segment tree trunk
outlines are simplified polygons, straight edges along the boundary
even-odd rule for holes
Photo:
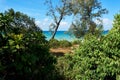
[[[53,39],[54,39],[55,36],[58,29],[59,25],[57,25],[53,34],[50,40]]]
[[[50,40],[53,39],[54,39],[55,36],[59,26],[61,21],[62,21],[63,17],[63,13],[60,17],[59,21],[56,23],[57,27],[56,25],[55,30]]]

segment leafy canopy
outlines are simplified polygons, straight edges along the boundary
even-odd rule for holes
[[[71,2],[69,3],[71,11],[73,12],[75,16],[75,20],[73,22],[70,27],[69,32],[75,35],[75,37],[80,38],[84,36],[86,34],[90,33],[99,37],[101,35],[102,29],[102,22],[100,18],[102,17],[102,15],[107,13],[108,11],[106,9],[102,8],[101,3],[99,0],[70,0]],[[95,22],[95,21],[99,22],[99,24]]]

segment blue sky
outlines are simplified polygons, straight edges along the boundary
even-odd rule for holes
[[[42,30],[49,30],[49,25],[52,21],[50,17],[46,16],[47,8],[45,7],[44,0],[0,0],[0,12],[4,12],[4,11],[9,9],[12,8],[16,11],[19,11],[24,13],[30,16],[31,17],[35,18],[36,22],[36,24],[40,27],[41,27]],[[103,15],[102,19],[104,24],[104,29],[107,30],[112,28],[112,24],[114,17],[114,15],[120,11],[120,0],[100,0],[102,3],[102,7],[107,9],[110,12],[107,14]],[[72,19],[70,18],[72,17],[68,17],[64,20],[63,20],[59,28],[59,30],[67,30],[69,27]],[[57,0],[54,1],[57,2]]]

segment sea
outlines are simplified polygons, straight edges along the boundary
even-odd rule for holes
[[[56,36],[55,34],[55,39],[60,40],[64,40],[73,41],[78,39],[74,37],[76,36],[71,35],[66,31],[57,31]],[[51,38],[52,34],[50,31],[43,31],[43,33],[46,37],[46,40],[49,40]],[[102,34],[105,35],[108,33],[108,30],[105,31],[104,30]]]

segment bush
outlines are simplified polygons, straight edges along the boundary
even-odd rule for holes
[[[98,38],[90,34],[85,37],[79,48],[75,50],[74,54],[70,57],[66,56],[60,59],[58,64],[58,68],[59,72],[63,74],[65,76],[66,80],[116,80],[117,76],[119,76],[120,74],[120,14],[117,14],[115,17],[114,24],[112,29],[107,35],[103,37],[98,39]]]
[[[105,60],[109,59],[109,60],[104,62],[103,64],[105,65],[106,70],[105,70],[107,74],[108,75],[104,78],[110,79],[110,77],[113,77],[114,79],[115,80],[117,75],[120,75],[120,67],[119,69],[120,65],[120,14],[116,14],[115,17],[115,18],[112,30],[110,30],[110,31],[105,37],[104,41],[103,42],[103,46],[102,46],[107,59]]]
[[[68,47],[72,46],[71,42],[70,42],[66,40],[61,40],[59,41],[60,47],[64,47],[62,48],[67,47]]]
[[[56,68],[59,73],[59,75],[60,75],[62,79],[60,80],[74,80],[73,78],[73,74],[72,76],[73,73],[72,70],[73,72],[72,67],[74,65],[73,58],[72,59],[73,55],[67,54],[64,55],[66,56],[61,57],[60,56],[57,60]],[[71,67],[70,68],[70,66],[71,66]]]
[[[78,79],[82,80],[83,79],[88,80],[93,79],[93,80],[97,80],[97,78],[95,79],[94,76],[98,77],[97,76],[96,72],[95,74],[94,72],[95,64],[98,60],[99,62],[99,56],[97,57],[98,51],[97,53],[97,49],[98,49],[101,47],[97,45],[100,44],[99,40],[98,42],[96,38],[91,36],[91,39],[87,40],[84,40],[83,44],[82,42],[80,48],[78,48],[72,56],[70,59],[68,56],[67,61],[72,61],[70,62],[65,62],[65,60],[63,65],[62,63],[63,67],[65,63],[66,64],[68,65],[68,71],[64,72],[65,76],[69,78],[71,80],[80,80]],[[94,54],[94,50],[96,50],[95,52]],[[69,72],[69,77],[68,75]],[[95,58],[96,56],[97,58]]]
[[[62,40],[58,41],[57,39],[53,39],[49,41],[49,46],[52,48],[59,48],[59,47],[63,48],[72,46],[71,42],[70,42],[66,40]]]
[[[22,30],[25,29],[23,25],[22,27],[18,25],[17,27],[15,26],[11,28],[10,23],[13,23],[14,25],[14,21],[12,18],[8,18],[11,16],[8,14],[1,13],[0,16],[0,43],[3,43],[1,44],[0,45],[0,80],[23,80],[21,79],[28,80],[54,80],[55,78],[55,74],[54,68],[55,70],[54,64],[56,63],[56,59],[49,53],[49,48],[47,44],[47,40],[46,42],[45,37],[41,32],[42,31],[34,30],[30,30],[26,28],[27,32],[14,32],[15,28],[17,30],[19,30],[20,27]],[[25,14],[20,14],[23,15]],[[30,17],[29,19],[31,19]],[[13,16],[14,18],[14,15]]]
[[[78,44],[78,46],[81,42],[81,40],[74,40],[73,42],[72,40],[72,45],[74,45]]]
[[[58,48],[60,45],[59,41],[56,39],[51,39],[49,42],[49,46],[52,48]]]

